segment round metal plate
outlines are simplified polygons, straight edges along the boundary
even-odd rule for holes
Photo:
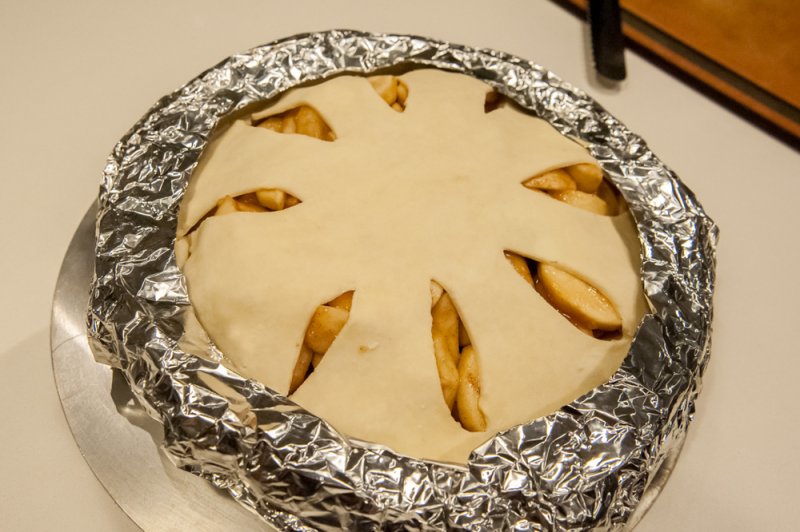
[[[89,284],[93,273],[96,205],[87,212],[73,237],[63,262],[55,290],[51,327],[51,344],[53,368],[57,389],[67,421],[83,456],[96,476],[123,511],[142,529],[149,532],[160,531],[191,530],[197,532],[270,530],[269,526],[211,483],[175,467],[160,450],[163,433],[161,425],[147,415],[134,399],[121,375],[107,366],[95,362],[85,334]]]
[[[161,450],[163,430],[158,422],[149,417],[133,397],[121,375],[107,366],[95,362],[85,334],[88,291],[93,269],[95,239],[94,232],[97,207],[93,205],[87,212],[76,231],[64,258],[55,290],[51,326],[51,345],[53,369],[57,389],[67,421],[83,456],[98,479],[121,508],[139,527],[148,532],[175,530],[192,530],[196,532],[270,530],[269,525],[208,482],[174,467]],[[666,484],[683,445],[681,440],[674,447],[652,479],[638,507],[625,528],[629,531],[640,521]]]

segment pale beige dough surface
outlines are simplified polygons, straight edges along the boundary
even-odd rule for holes
[[[363,77],[339,77],[318,86],[293,90],[258,116],[270,115],[305,103],[317,109],[334,131],[338,140],[326,142],[299,135],[279,134],[238,120],[213,142],[193,176],[180,213],[177,250],[199,320],[228,359],[241,373],[285,394],[308,321],[317,306],[348,290],[355,290],[351,317],[317,369],[291,398],[345,434],[388,445],[399,452],[425,458],[464,462],[472,449],[498,431],[551,412],[606,380],[618,367],[627,352],[633,332],[646,307],[642,296],[636,233],[628,216],[605,217],[583,211],[521,186],[522,181],[545,170],[593,160],[582,147],[560,135],[550,125],[508,107],[484,114],[484,98],[490,87],[469,77],[424,69],[401,76],[410,89],[405,113],[390,110]],[[442,398],[432,345],[429,283],[434,279],[449,291],[468,330],[481,363],[481,407],[489,420],[486,433],[468,433],[452,418]],[[623,318],[623,338],[612,341],[597,340],[580,332],[527,285],[504,258],[504,250],[559,264],[595,285],[615,303]],[[224,195],[237,196],[261,188],[281,188],[301,199],[302,204],[280,212],[240,213],[206,219],[190,239],[182,238]]]

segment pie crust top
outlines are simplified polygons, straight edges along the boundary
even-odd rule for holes
[[[595,161],[582,146],[563,136],[547,123],[508,105],[487,113],[483,107],[490,87],[468,76],[433,70],[416,70],[400,76],[409,92],[403,113],[388,107],[363,76],[341,76],[313,86],[291,90],[260,112],[233,122],[212,140],[194,172],[180,210],[176,250],[197,318],[233,369],[286,395],[309,320],[317,307],[347,291],[354,291],[349,319],[317,367],[290,398],[348,436],[387,445],[400,453],[423,458],[465,463],[471,450],[498,432],[552,412],[607,380],[620,366],[646,307],[641,288],[638,236],[629,214],[601,217],[522,186],[521,182],[545,171]],[[431,280],[440,284],[452,298],[480,361],[480,405],[488,424],[486,432],[468,432],[454,419],[442,396],[431,334]],[[598,340],[575,327],[514,271],[503,251],[559,266],[591,284],[611,300],[622,318],[621,336],[610,340]],[[331,142],[252,126],[252,120],[282,112],[306,104],[318,112],[336,135]],[[282,211],[205,217],[222,197],[246,194],[264,188],[282,189],[302,202]]]

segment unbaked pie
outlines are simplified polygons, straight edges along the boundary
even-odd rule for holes
[[[584,148],[508,102],[483,83],[466,75],[419,69],[399,76],[340,76],[317,85],[295,89],[260,110],[237,119],[217,132],[194,172],[180,210],[176,252],[198,320],[233,368],[294,400],[348,436],[383,444],[411,456],[464,463],[472,449],[499,431],[552,412],[607,380],[622,362],[646,305],[642,294],[637,234],[623,201]]]

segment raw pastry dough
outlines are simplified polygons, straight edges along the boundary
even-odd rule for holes
[[[212,142],[190,181],[180,213],[176,249],[198,319],[232,365],[244,375],[286,394],[308,321],[317,306],[349,290],[355,290],[350,318],[321,363],[291,398],[345,434],[390,446],[398,452],[425,458],[465,463],[471,450],[497,432],[554,411],[608,379],[626,356],[632,335],[646,307],[642,295],[636,232],[628,214],[612,217],[589,213],[523,187],[521,182],[548,170],[593,160],[582,147],[558,134],[549,124],[508,106],[484,113],[488,86],[468,76],[423,69],[400,76],[410,92],[403,113],[386,106],[364,77],[341,76],[316,86],[292,90],[257,116],[266,117],[306,103],[318,111],[337,137],[329,142],[250,126],[249,118],[235,122]],[[438,281],[452,297],[481,360],[481,408],[489,421],[486,433],[469,433],[454,420],[442,398],[431,338],[430,280]],[[563,266],[597,287],[613,301],[623,318],[622,338],[609,341],[597,340],[576,329],[521,278],[505,258],[504,250]],[[205,219],[189,237],[188,233],[221,198],[252,192],[261,188],[280,188],[303,202],[280,212],[243,212]]]

